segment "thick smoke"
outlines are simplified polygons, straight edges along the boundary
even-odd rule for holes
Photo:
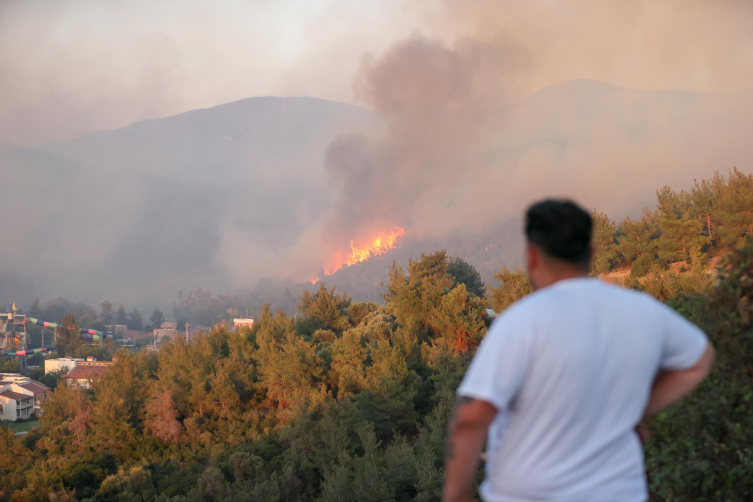
[[[749,2],[493,1],[477,0],[437,3],[412,0],[405,4],[422,22],[419,32],[362,58],[353,76],[352,60],[336,65],[331,54],[310,57],[302,67],[325,75],[295,77],[296,94],[312,77],[319,85],[346,71],[353,77],[353,93],[364,108],[307,98],[258,98],[88,135],[54,146],[46,142],[73,136],[79,131],[169,112],[182,103],[189,88],[205,98],[221,96],[225,84],[243,87],[250,81],[267,88],[264,71],[244,66],[245,53],[206,35],[226,30],[222,18],[201,19],[198,39],[173,33],[186,20],[161,10],[155,18],[175,22],[166,38],[143,36],[143,53],[128,36],[138,9],[128,12],[129,23],[114,24],[128,47],[100,70],[96,51],[107,52],[118,36],[99,46],[68,24],[62,30],[53,11],[41,13],[33,31],[18,22],[17,8],[36,20],[33,4],[18,2],[0,14],[0,86],[6,97],[0,108],[0,141],[47,146],[35,150],[0,145],[0,164],[6,189],[0,200],[2,244],[0,248],[0,300],[61,296],[96,303],[106,298],[127,305],[162,301],[167,308],[177,289],[210,288],[217,292],[253,287],[259,277],[309,279],[353,241],[367,241],[386,228],[404,227],[404,253],[449,246],[467,258],[496,236],[487,253],[509,254],[519,218],[527,203],[544,196],[567,196],[619,218],[653,204],[656,189],[666,184],[679,189],[734,165],[750,173],[753,156],[753,10]],[[19,49],[41,34],[46,48],[53,33],[65,33],[88,51],[84,54],[29,52],[27,62]],[[98,25],[103,14],[71,1],[62,3],[63,19]],[[127,79],[117,78],[132,56],[138,59]],[[486,274],[502,262],[483,257]],[[195,51],[211,55],[184,64]],[[89,78],[106,73],[117,82]]]
[[[502,36],[519,44],[529,53],[532,63],[521,80],[519,99],[530,93],[561,81],[573,79],[591,79],[642,90],[660,90],[665,89],[719,92],[735,91],[753,86],[753,3],[746,0],[723,0],[711,2],[703,0],[668,1],[638,0],[626,2],[621,0],[571,0],[566,2],[546,0],[444,0],[444,9],[436,9],[436,2],[419,3],[428,26],[427,31],[438,39],[456,41],[465,39],[488,43]]]
[[[353,84],[356,97],[388,122],[384,133],[376,137],[348,136],[333,141],[327,155],[327,170],[340,192],[327,228],[333,247],[399,223],[412,238],[435,238],[459,229],[482,231],[521,214],[529,202],[547,196],[568,196],[618,217],[637,213],[643,205],[651,204],[654,191],[665,184],[686,189],[695,179],[735,166],[750,170],[753,150],[745,139],[753,129],[753,92],[705,93],[651,90],[665,86],[676,89],[740,89],[753,82],[753,39],[750,35],[753,8],[742,2],[663,4],[652,10],[647,3],[601,2],[470,2],[447,2],[447,16],[432,20],[437,37],[416,35],[398,43],[381,56],[365,55]],[[649,90],[634,90],[594,81],[560,81],[575,77],[590,77]],[[533,89],[553,84],[530,95]],[[446,43],[448,32],[455,40]]]

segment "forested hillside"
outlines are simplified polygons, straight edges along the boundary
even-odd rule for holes
[[[704,267],[709,259],[739,247],[747,234],[753,233],[753,175],[745,175],[734,167],[726,178],[718,172],[709,180],[696,181],[691,191],[676,192],[666,186],[657,191],[657,206],[654,210],[644,209],[641,219],[624,218],[618,225],[605,214],[594,211],[594,242],[596,250],[594,273],[601,274],[622,268],[629,268],[631,278],[643,278],[651,271],[666,270],[672,263],[685,262],[700,269]]]
[[[343,291],[320,284],[318,290],[300,295],[295,316],[264,306],[254,327],[234,334],[219,326],[187,343],[181,339],[163,344],[159,352],[117,352],[117,363],[87,390],[59,385],[44,406],[43,426],[21,437],[0,429],[0,500],[27,501],[55,500],[268,501],[439,501],[446,424],[454,391],[491,321],[484,310],[489,304],[499,311],[531,290],[523,271],[499,270],[499,286],[486,289],[473,267],[440,251],[412,260],[406,268],[393,265],[384,281],[384,304],[355,302]],[[753,277],[753,178],[734,170],[728,176],[699,181],[690,193],[659,189],[657,209],[616,224],[597,211],[596,273],[630,269],[628,285],[658,296],[707,331],[718,351],[717,362],[710,378],[686,400],[657,415],[647,424],[652,434],[645,446],[652,501],[746,501],[753,497]]]

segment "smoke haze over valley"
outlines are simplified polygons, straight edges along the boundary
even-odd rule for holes
[[[639,215],[642,207],[653,203],[657,186],[688,188],[692,181],[735,166],[748,174],[753,166],[753,8],[746,2],[633,3],[609,2],[445,2],[441,4],[417,1],[348,10],[334,1],[317,11],[292,14],[297,4],[289,1],[263,11],[300,27],[301,41],[289,47],[272,37],[264,59],[257,39],[233,24],[226,34],[205,25],[195,36],[217,51],[197,47],[188,34],[201,8],[189,1],[178,20],[165,21],[160,13],[139,30],[129,31],[146,3],[116,4],[128,14],[117,20],[104,6],[82,15],[83,2],[64,2],[42,13],[14,1],[0,8],[0,33],[0,90],[6,98],[0,108],[0,162],[5,188],[0,201],[0,227],[5,237],[0,250],[0,303],[58,296],[95,303],[105,298],[128,305],[168,303],[178,290],[249,291],[263,278],[308,285],[311,277],[346,285],[368,297],[394,258],[401,264],[420,253],[445,248],[476,266],[487,281],[501,265],[517,266],[521,259],[520,217],[528,202],[547,196],[567,196],[616,218]],[[392,227],[405,229],[394,250],[325,278],[323,269],[335,255]],[[109,44],[128,39],[106,70],[97,69],[102,57],[91,45],[99,36]],[[14,42],[24,22],[43,47],[27,55]],[[212,20],[246,14],[245,7],[213,11]],[[107,36],[93,28],[97,21],[119,29]],[[345,45],[352,34],[353,46],[328,52],[332,45]],[[61,64],[51,64],[51,47],[59,53]],[[69,31],[75,18],[83,24],[78,32]],[[42,28],[57,25],[57,38]],[[370,27],[355,37],[357,23]],[[238,51],[249,56],[246,70]],[[228,69],[219,64],[227,53]]]

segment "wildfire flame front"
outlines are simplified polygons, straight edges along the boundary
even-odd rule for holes
[[[349,254],[342,253],[338,253],[330,267],[325,270],[325,274],[330,275],[334,273],[345,265],[351,265],[368,259],[368,258],[382,254],[394,248],[398,237],[405,235],[404,229],[400,227],[395,227],[391,230],[384,230],[380,233],[370,242],[362,242],[357,245],[351,239],[351,250]]]

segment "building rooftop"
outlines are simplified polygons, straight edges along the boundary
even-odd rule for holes
[[[23,388],[32,392],[35,396],[39,396],[45,394],[52,390],[44,384],[34,381],[30,381],[32,382],[18,384]]]
[[[66,379],[79,380],[90,380],[102,374],[107,369],[107,365],[78,365],[63,377]]]
[[[76,367],[97,366],[112,366],[114,363],[114,361],[104,361],[89,360],[85,361],[79,361]]]
[[[0,392],[0,396],[4,397],[18,401],[28,400],[29,399],[33,399],[34,396],[30,396],[25,394],[17,393],[12,391],[6,390],[7,391]]]

